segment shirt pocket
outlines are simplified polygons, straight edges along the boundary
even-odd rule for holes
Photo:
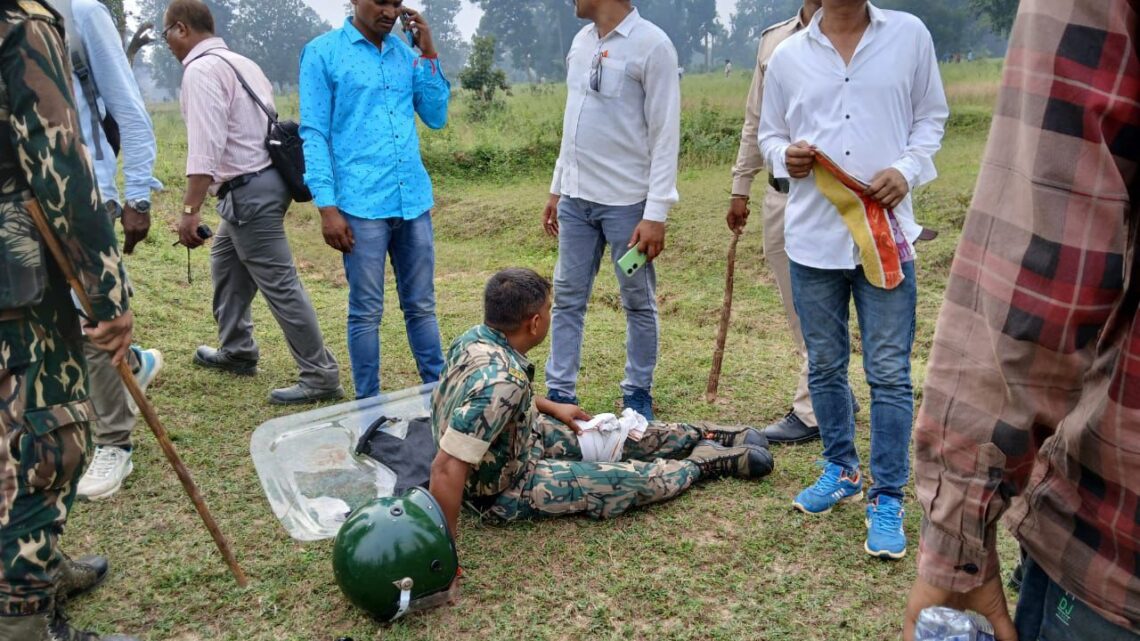
[[[620,98],[627,83],[627,62],[615,60],[608,57],[602,57],[599,70],[600,74],[598,93],[605,98]]]

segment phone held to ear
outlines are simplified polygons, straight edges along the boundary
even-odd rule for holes
[[[400,18],[401,24],[403,29],[411,47],[418,48],[418,34],[411,24],[409,17],[407,13],[401,13]]]
[[[624,255],[618,261],[618,266],[627,277],[631,277],[635,273],[648,262],[648,258],[646,254],[638,250],[638,247],[633,247]]]

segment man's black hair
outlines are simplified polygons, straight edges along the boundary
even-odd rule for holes
[[[539,313],[548,300],[552,290],[551,282],[530,269],[522,268],[508,268],[497,273],[488,280],[484,293],[484,323],[492,328],[508,332],[518,329],[525,320]]]

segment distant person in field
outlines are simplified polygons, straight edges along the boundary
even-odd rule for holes
[[[444,364],[435,305],[434,275],[435,259],[432,220],[433,188],[420,154],[416,115],[430,128],[439,129],[447,123],[450,87],[437,54],[429,25],[419,13],[402,5],[401,0],[351,0],[354,11],[342,27],[316,38],[305,47],[300,61],[300,112],[306,162],[305,178],[320,211],[323,237],[328,245],[341,252],[349,289],[347,332],[356,398],[368,398],[380,394],[380,326],[384,308],[385,261],[390,258],[408,339],[422,382],[437,381]],[[406,17],[416,38],[417,53],[392,29]]]
[[[930,354],[915,436],[915,489],[923,510],[917,573],[906,611],[904,639],[913,641],[915,621],[925,607],[944,605],[977,611],[993,623],[998,641],[1140,641],[1140,381],[1135,374],[1140,355],[1140,264],[1137,252],[1140,200],[1140,6],[1129,0],[1022,0],[1015,21],[988,143],[946,288]],[[999,522],[1006,525],[1027,555],[1015,620],[1010,618],[999,562]]]
[[[861,332],[863,365],[871,391],[871,468],[873,480],[866,509],[868,532],[863,549],[874,557],[901,558],[906,552],[902,504],[909,475],[909,449],[914,403],[910,364],[914,337],[917,294],[913,244],[923,230],[914,220],[910,191],[936,178],[933,157],[940,147],[948,110],[930,34],[920,20],[910,14],[880,9],[863,0],[825,0],[807,27],[784,42],[771,57],[765,77],[758,144],[775,177],[791,180],[785,219],[785,249],[789,258],[793,296],[808,354],[810,394],[821,432],[826,465],[818,481],[798,494],[792,505],[806,514],[825,514],[841,503],[863,499],[864,482],[855,445],[854,402],[847,376],[851,349],[848,325],[849,304],[854,299]],[[852,189],[859,181],[870,186]]]
[[[620,384],[624,405],[653,420],[652,383],[658,355],[659,327],[654,260],[665,247],[665,223],[669,210],[679,199],[676,186],[680,133],[680,87],[677,53],[665,32],[643,18],[628,0],[575,0],[577,16],[591,22],[576,35],[568,54],[568,95],[561,148],[543,218],[544,232],[558,237],[559,253],[555,270],[551,352],[545,370],[549,400],[578,405],[577,386],[587,305],[607,246],[614,268],[627,321],[625,377]],[[633,248],[643,253],[648,263],[630,275],[622,271],[617,261]]]
[[[770,442],[785,444],[803,443],[818,439],[820,433],[808,386],[808,359],[793,301],[788,259],[784,246],[784,214],[787,203],[788,180],[777,181],[770,171],[762,207],[763,245],[765,262],[774,276],[789,328],[801,357],[802,366],[791,409],[784,417],[763,429]],[[820,6],[819,0],[805,0],[796,16],[767,28],[761,34],[755,70],[745,109],[745,117],[737,159],[732,172],[731,198],[726,219],[729,229],[742,233],[750,214],[749,203],[754,179],[764,168],[764,159],[757,142],[766,73],[772,55],[778,46],[794,34],[805,29]]]
[[[725,62],[724,72],[726,78],[730,77],[732,70],[732,63],[730,59],[726,59]]]
[[[214,36],[214,18],[202,0],[173,0],[165,13],[163,37],[184,68],[181,96],[182,113],[187,127],[187,184],[179,230],[180,243],[192,248],[204,243],[196,232],[200,222],[200,209],[208,193],[217,195],[217,209],[222,220],[211,249],[211,269],[214,286],[213,313],[218,325],[219,347],[199,346],[193,359],[196,365],[240,375],[256,375],[259,350],[253,336],[250,308],[255,295],[260,291],[281,329],[301,375],[296,385],[270,391],[269,400],[275,404],[301,404],[343,397],[337,362],[324,345],[316,314],[299,278],[284,227],[284,216],[292,200],[287,185],[271,163],[264,141],[268,118],[242,84],[242,79],[266,107],[273,109],[272,85],[255,62],[230,50],[222,39]]]

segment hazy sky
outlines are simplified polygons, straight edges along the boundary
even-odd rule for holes
[[[343,22],[346,0],[306,0],[319,14],[334,26],[338,26]],[[459,15],[458,26],[465,37],[472,35],[476,29],[482,12],[468,1],[464,0],[464,7]],[[722,22],[727,22],[728,17],[735,4],[735,0],[716,0]],[[418,9],[423,4],[416,0],[408,0],[407,5]],[[566,10],[570,10],[568,2]]]

